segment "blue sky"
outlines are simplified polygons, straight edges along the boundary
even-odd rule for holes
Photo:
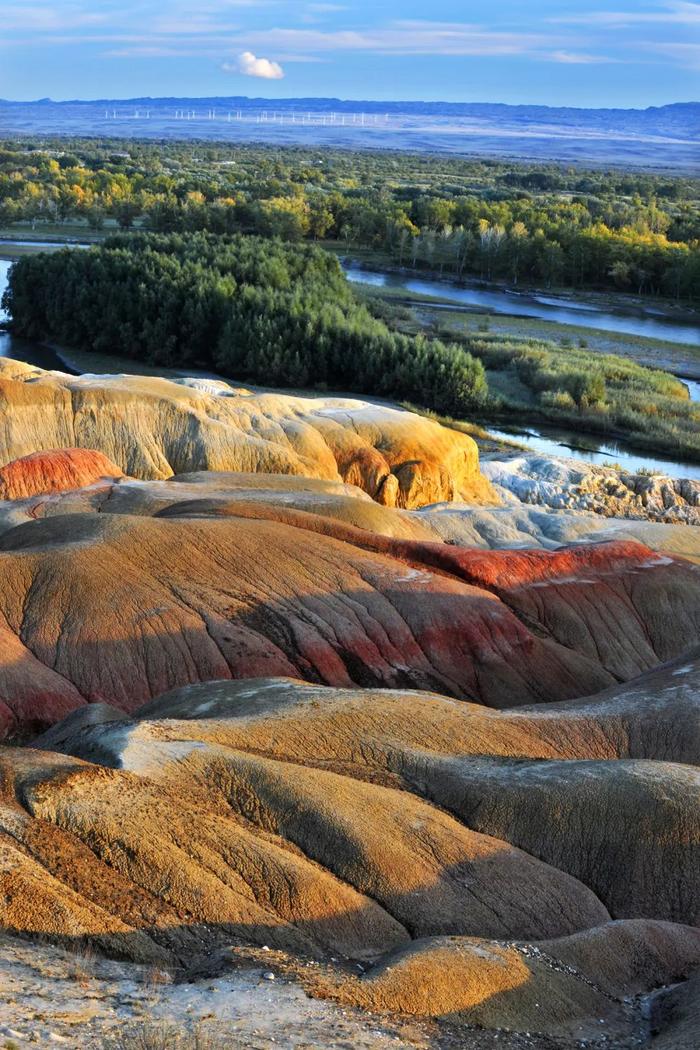
[[[188,95],[332,96],[355,98],[522,102],[591,106],[644,106],[700,98],[700,3],[677,0],[535,0],[359,0],[324,2],[273,0],[58,0],[50,2],[0,2],[0,98],[77,98]]]

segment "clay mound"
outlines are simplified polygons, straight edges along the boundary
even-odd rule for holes
[[[477,586],[492,590],[527,624],[536,624],[559,643],[595,658],[618,679],[629,679],[695,646],[700,630],[700,618],[696,611],[676,623],[672,638],[667,625],[674,620],[674,610],[690,580],[693,587],[700,583],[700,568],[663,555],[655,555],[638,543],[621,541],[568,547],[555,551],[510,551],[507,557],[498,552],[473,551],[436,546],[433,564],[451,563],[454,574]],[[659,588],[659,573],[665,581]]]
[[[413,942],[380,962],[364,977],[327,985],[326,993],[346,1004],[361,1005],[370,1010],[407,1013],[458,1020],[485,1027],[542,1033],[556,1037],[609,1040],[643,1034],[643,1023],[630,1004],[630,997],[685,978],[700,961],[700,931],[690,927],[644,921],[610,923],[566,938],[535,944],[521,944],[460,937],[426,939]]]
[[[0,445],[0,463],[41,450],[75,447],[98,450],[119,466],[124,475],[146,479],[166,478],[179,473],[198,470],[268,472],[341,480],[360,487],[385,506],[413,507],[456,498],[498,503],[496,494],[479,470],[477,446],[472,439],[412,413],[355,400],[302,398],[279,394],[252,394],[221,384],[204,388],[159,378],[130,376],[70,376],[33,369],[18,369],[16,363],[0,358],[0,406],[5,422]]]
[[[5,749],[0,757],[2,788],[0,812],[0,923],[10,931],[45,935],[60,941],[87,939],[112,954],[141,959],[159,956],[182,960],[237,938],[249,943],[268,944],[312,955],[324,949],[360,958],[375,956],[408,939],[407,932],[374,901],[356,892],[271,834],[257,833],[222,807],[211,806],[203,820],[196,794],[179,795],[149,781],[143,773],[114,771],[43,752]]]
[[[421,687],[498,705],[564,698],[610,685],[611,676],[594,661],[532,633],[493,595],[446,576],[318,534],[310,547],[306,530],[267,521],[240,518],[168,520],[105,514],[64,515],[32,522],[9,531],[0,540],[0,622],[11,646],[12,660],[0,661],[0,698],[13,711],[20,686],[23,721],[49,722],[60,699],[63,714],[83,701],[106,702],[129,711],[174,686],[202,680],[263,675],[285,675],[330,684]],[[700,595],[690,578],[685,595],[678,594],[678,616],[693,617]],[[37,670],[46,678],[28,708]],[[46,690],[56,697],[46,718]]]
[[[506,760],[423,759],[419,755],[413,771],[405,770],[406,781],[414,781],[427,796],[456,815],[471,828],[507,841],[576,877],[594,890],[615,918],[642,916],[700,924],[700,886],[697,879],[697,852],[700,839],[700,772],[693,767],[669,763],[625,760],[614,762],[558,761],[513,763]]]
[[[341,769],[354,769],[359,776],[400,776],[408,754],[499,756],[504,758],[583,759],[647,758],[700,765],[700,654],[670,663],[625,685],[612,688],[591,698],[498,711],[428,693],[395,690],[331,689],[286,679],[207,682],[170,691],[138,710],[139,719],[169,721],[159,732],[183,734],[196,733],[198,738],[299,763]],[[78,747],[80,733],[69,736],[73,747]],[[182,720],[197,722],[188,727]]]
[[[191,474],[177,475],[165,482],[146,482],[128,479],[77,490],[0,503],[0,534],[27,521],[69,513],[93,513],[108,507],[110,513],[144,516],[234,516],[238,513],[281,520],[283,512],[296,510],[307,515],[307,521],[324,518],[387,537],[433,541],[439,538],[429,526],[410,513],[381,506],[359,488],[339,482],[288,475],[226,472],[196,472]]]
[[[615,918],[641,916],[690,923],[700,920],[696,859],[700,828],[700,773],[691,766],[653,761],[518,761],[455,756],[476,719],[440,719],[441,709],[424,696],[403,696],[403,720],[411,729],[395,729],[398,711],[383,710],[384,732],[365,717],[361,705],[340,707],[329,697],[330,712],[324,717],[322,696],[305,698],[311,718],[276,704],[271,692],[288,693],[289,683],[269,683],[267,687],[251,682],[252,705],[240,688],[241,707],[235,716],[222,719],[216,691],[207,702],[205,686],[193,703],[199,719],[148,721],[113,729],[87,726],[63,737],[62,749],[78,756],[124,768],[136,768],[147,759],[149,767],[168,769],[163,778],[181,775],[214,785],[247,818],[280,831],[307,852],[323,849],[322,862],[349,878],[340,858],[362,856],[362,878],[375,871],[376,882],[356,885],[382,900],[382,859],[394,832],[379,831],[375,853],[352,823],[357,813],[383,812],[382,824],[400,830],[404,817],[387,809],[395,795],[362,797],[354,779],[371,779],[438,804],[475,832],[501,840],[569,874],[593,890]],[[432,826],[426,815],[411,821],[403,833],[408,854],[420,852],[421,827]],[[442,858],[439,871],[460,870],[456,856],[434,839],[428,856]],[[167,747],[181,748],[185,741],[193,750],[186,764],[169,769]],[[549,733],[567,738],[569,725],[565,713],[559,726],[554,715]],[[508,712],[495,718],[490,730],[497,736],[500,724],[508,731]],[[285,757],[285,763],[254,756],[271,752]],[[151,705],[149,719],[174,707]],[[451,875],[443,885],[443,896],[449,909]],[[421,928],[403,911],[400,919],[411,929]],[[506,902],[510,891],[501,883],[495,895]],[[446,837],[456,847],[459,837],[453,828]],[[343,825],[343,808],[347,803],[350,825]],[[403,860],[397,869],[413,864],[417,873],[418,861]],[[401,804],[409,814],[412,806],[404,794]],[[431,717],[440,727],[430,735]],[[437,875],[421,884],[437,885]],[[312,772],[299,764],[320,766]]]
[[[90,734],[92,755],[107,765],[137,772],[147,770],[150,777],[187,797],[195,783],[201,797],[210,796],[212,804],[219,804],[222,795],[231,809],[251,824],[294,843],[303,853],[378,902],[414,936],[447,932],[486,932],[495,936],[550,936],[596,924],[608,917],[604,908],[586,888],[502,842],[469,831],[452,818],[408,794],[336,774],[275,761],[217,746],[160,740],[158,728],[121,726]]]
[[[676,521],[667,523],[610,516],[614,513],[612,506],[597,514],[580,511],[570,512],[508,501],[507,494],[503,492],[505,507],[474,506],[466,504],[447,503],[410,512],[445,541],[466,547],[489,549],[543,548],[549,550],[579,542],[601,542],[609,540],[635,540],[656,551],[682,557],[700,564],[700,530],[698,526]]]
[[[385,960],[364,979],[349,980],[337,986],[329,984],[325,990],[327,995],[348,1005],[360,1006],[371,1011],[409,1014],[436,1018],[483,1028],[535,1033],[573,1041],[598,1038],[604,1033],[611,1039],[628,1037],[640,1027],[632,1011],[574,974],[556,969],[546,961],[513,945],[496,941],[455,937],[417,941]]]
[[[651,1002],[651,1026],[654,1037],[651,1044],[653,1050],[696,1050],[700,1043],[700,972],[687,982],[660,992]]]
[[[416,538],[412,518],[336,489],[328,494],[301,479],[289,494],[280,491],[279,480],[252,490],[252,476],[235,476],[217,489],[198,476],[171,483],[125,481],[23,502],[35,520],[6,531],[0,539],[6,596],[0,591],[0,627],[14,656],[0,666],[0,716],[6,732],[14,721],[34,729],[64,715],[83,700],[112,703],[128,711],[177,685],[220,678],[283,675],[329,684],[427,689],[497,707],[571,699],[632,678],[694,646],[700,626],[700,572],[675,559],[656,555],[635,542],[588,545],[551,552],[480,552]]]
[[[90,486],[97,481],[120,478],[123,472],[101,453],[90,449],[69,448],[35,453],[13,461],[0,468],[0,500],[14,500]]]
[[[25,750],[5,748],[0,764],[0,922],[15,932],[42,933],[58,941],[86,940],[111,955],[195,962],[235,941],[271,945],[302,957],[379,960],[364,978],[347,979],[348,967],[310,980],[310,989],[350,1005],[533,1034],[571,1042],[605,1036],[612,1045],[639,1038],[646,1028],[639,997],[662,985],[685,979],[700,962],[700,930],[658,919],[696,922],[700,913],[696,874],[700,780],[693,767],[657,761],[533,761],[477,757],[487,747],[584,751],[586,747],[655,747],[647,710],[616,695],[499,712],[423,692],[331,689],[280,678],[271,680],[223,681],[187,686],[150,703],[135,721],[104,705],[75,712]],[[687,664],[665,667],[671,698],[687,686]],[[610,913],[635,918],[610,922]]]
[[[575,970],[608,995],[617,998],[645,993],[660,987],[687,979],[700,964],[700,928],[671,923],[639,919],[610,922],[602,926],[550,941],[543,941],[538,944],[538,951]]]
[[[110,512],[149,515],[158,513],[187,514],[222,514],[230,511],[236,501],[294,509],[333,519],[387,537],[433,541],[481,549],[541,548],[552,550],[574,543],[619,540],[638,540],[650,549],[700,562],[700,530],[688,525],[605,518],[594,514],[572,513],[522,505],[498,507],[444,503],[415,512],[381,506],[358,486],[299,475],[202,471],[173,476],[168,482],[125,480],[105,485],[100,493],[92,489],[54,494],[53,498],[33,498],[0,505],[0,533],[27,520],[61,513],[90,512],[108,504]]]

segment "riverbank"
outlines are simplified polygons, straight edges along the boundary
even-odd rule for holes
[[[323,248],[338,256],[344,268],[357,268],[371,273],[377,271],[402,278],[415,278],[457,289],[473,286],[504,293],[510,292],[524,296],[528,295],[550,297],[576,304],[583,304],[602,311],[618,308],[635,312],[640,311],[677,320],[682,323],[700,323],[700,300],[694,303],[680,302],[666,297],[641,295],[623,291],[597,290],[589,288],[575,289],[565,285],[540,286],[523,283],[517,284],[495,280],[487,281],[470,272],[458,277],[433,269],[399,265],[391,256],[378,250],[354,246],[350,249],[347,244],[325,240],[318,242]]]
[[[388,311],[398,316],[404,310],[410,311],[427,327],[437,329],[445,325],[451,325],[467,334],[478,335],[486,333],[511,338],[529,339],[557,343],[565,349],[576,345],[597,354],[619,356],[653,369],[666,371],[687,383],[700,384],[700,347],[659,339],[548,321],[535,318],[517,317],[458,304],[441,297],[425,295],[406,295],[399,290],[356,285],[370,305],[379,301],[386,304]]]
[[[700,314],[674,312],[669,307],[632,305],[627,301],[610,297],[596,305],[575,293],[565,293],[560,296],[551,291],[512,289],[472,280],[459,283],[427,277],[412,272],[369,269],[346,261],[343,268],[348,280],[358,285],[400,289],[407,297],[430,295],[443,302],[449,301],[459,306],[468,306],[479,311],[517,318],[533,318],[595,330],[600,329],[635,336],[645,336],[700,347]]]

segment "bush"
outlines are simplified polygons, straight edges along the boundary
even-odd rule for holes
[[[545,390],[540,395],[539,399],[541,404],[545,407],[561,411],[569,412],[576,408],[576,403],[570,394],[566,391],[559,390],[553,391]]]

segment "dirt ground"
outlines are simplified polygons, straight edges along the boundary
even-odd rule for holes
[[[262,949],[231,948],[228,959],[212,960],[212,975],[183,980],[147,967],[101,959],[88,952],[78,955],[57,948],[0,935],[0,1050],[63,1046],[72,1050],[155,1050],[349,1050],[569,1050],[558,1042],[530,1033],[489,1032],[435,1022],[362,1013],[307,994],[305,987],[313,987],[317,964],[308,962],[306,972],[282,952]],[[592,1050],[610,1046],[605,1040],[580,1045]]]

